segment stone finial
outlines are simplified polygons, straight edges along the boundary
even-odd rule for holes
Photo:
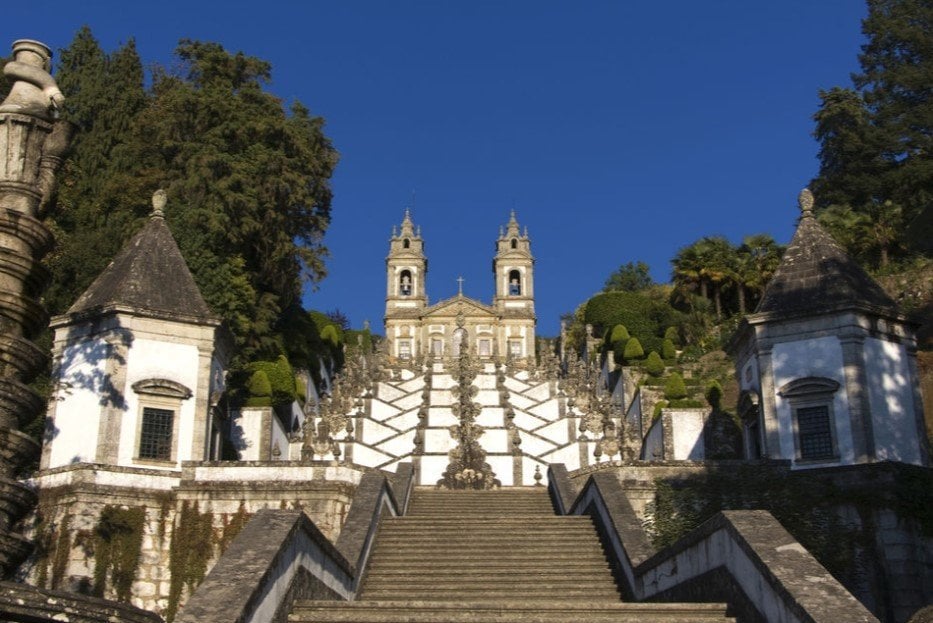
[[[812,193],[808,188],[804,188],[798,195],[798,204],[803,217],[809,217],[813,215],[814,198]]]
[[[152,196],[152,202],[153,210],[151,216],[154,219],[164,219],[164,208],[167,202],[167,195],[164,189],[157,189]]]

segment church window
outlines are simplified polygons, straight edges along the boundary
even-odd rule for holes
[[[431,341],[431,351],[434,356],[443,356],[443,339],[433,338]]]
[[[521,273],[517,270],[511,270],[508,277],[509,282],[508,289],[509,295],[514,296],[521,295]]]
[[[403,270],[400,275],[399,286],[399,291],[402,296],[411,296],[412,292],[412,278],[410,270]]]
[[[404,238],[406,239],[403,239],[403,248],[408,249],[410,248],[410,241],[408,238]]]
[[[481,339],[478,341],[479,353],[480,356],[487,357],[491,355],[491,340],[487,339]]]
[[[509,340],[509,354],[513,357],[520,357],[522,353],[521,344],[521,340]]]
[[[174,421],[175,415],[174,411],[167,409],[144,407],[143,411],[139,447],[139,458],[153,460],[171,460],[172,456]]]
[[[511,249],[516,249],[517,247],[517,239],[513,238],[512,240],[511,238],[511,245],[510,243]]]
[[[399,340],[399,357],[403,359],[410,359],[412,354],[411,340]]]

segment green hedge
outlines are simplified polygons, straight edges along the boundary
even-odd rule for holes
[[[662,351],[661,351],[663,359],[668,360],[672,360],[676,359],[676,348],[672,340],[666,337],[662,342]]]
[[[641,293],[616,291],[599,294],[591,298],[585,305],[583,316],[585,322],[593,325],[595,335],[603,336],[617,325],[624,325],[631,337],[637,337],[645,349],[661,351],[661,345],[664,328],[677,324],[681,315],[666,302],[653,299]]]
[[[246,401],[246,406],[274,406],[293,403],[298,397],[296,378],[291,366],[285,356],[280,356],[276,361],[259,361],[248,364],[247,369],[251,373],[247,385],[249,396]]]
[[[656,351],[651,351],[648,356],[645,362],[645,369],[651,376],[658,377],[664,373],[665,365],[660,356]]]
[[[679,373],[673,372],[665,383],[664,390],[665,399],[674,400],[686,398],[687,394],[686,387],[683,379]]]
[[[644,358],[645,354],[644,350],[638,338],[633,337],[626,342],[623,355],[625,361],[628,362]]]

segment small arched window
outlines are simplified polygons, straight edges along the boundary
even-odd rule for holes
[[[404,239],[403,240],[403,248],[408,249],[410,248],[410,239],[406,238]]]
[[[508,282],[508,295],[515,296],[521,295],[521,276],[520,271],[516,270],[509,271]]]
[[[410,270],[404,270],[400,273],[399,282],[399,293],[403,296],[411,296],[413,284]]]
[[[510,243],[511,249],[516,249],[517,247],[517,239],[513,238]]]

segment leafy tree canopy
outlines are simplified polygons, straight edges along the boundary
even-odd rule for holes
[[[653,285],[654,283],[649,273],[649,267],[644,261],[638,261],[637,263],[629,262],[621,266],[607,278],[604,288],[605,292],[621,290],[620,291],[636,292],[644,290]]]

